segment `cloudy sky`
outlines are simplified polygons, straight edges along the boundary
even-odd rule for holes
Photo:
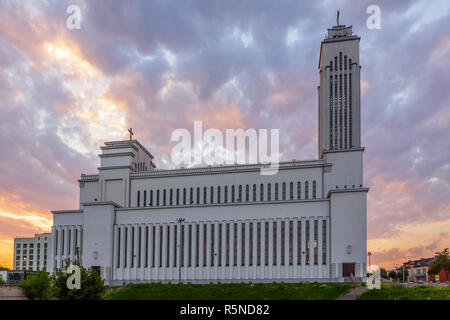
[[[13,237],[24,237],[49,230],[52,223],[50,210],[78,208],[78,178],[81,173],[95,173],[98,163],[99,145],[106,140],[127,138],[127,128],[132,127],[138,139],[154,153],[159,168],[169,168],[170,134],[176,128],[192,128],[194,120],[202,120],[204,128],[280,128],[282,160],[317,158],[317,97],[319,48],[327,28],[335,24],[336,10],[341,10],[341,23],[353,26],[353,31],[361,37],[360,58],[362,69],[362,143],[365,147],[365,184],[371,188],[368,194],[368,250],[373,251],[372,262],[387,267],[408,259],[427,257],[450,244],[450,1],[376,1],[381,9],[381,30],[368,29],[366,8],[375,1],[265,1],[261,0],[193,1],[76,1],[16,1],[2,0],[0,6],[0,264],[12,267]],[[80,6],[82,18],[80,31],[66,28],[67,7],[73,4]]]

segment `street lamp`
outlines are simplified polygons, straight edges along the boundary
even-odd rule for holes
[[[181,284],[181,251],[183,238],[182,240],[181,235],[181,229],[182,223],[186,220],[183,218],[179,218],[176,220],[179,224],[178,238],[180,239],[179,243],[178,258],[178,263],[179,279],[178,284]]]
[[[372,253],[370,252],[368,252],[367,255],[368,255],[369,263],[369,273],[371,269],[370,270],[371,262],[371,257]]]

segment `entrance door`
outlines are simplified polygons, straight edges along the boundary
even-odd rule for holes
[[[343,263],[343,267],[342,271],[343,273],[343,277],[351,277],[351,275],[355,276],[355,263]]]

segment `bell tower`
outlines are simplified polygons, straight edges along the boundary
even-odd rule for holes
[[[324,151],[336,151],[352,149],[361,147],[360,130],[360,88],[359,37],[353,34],[351,26],[339,25],[339,13],[338,11],[337,21],[337,25],[328,30],[327,36],[321,43],[320,57],[319,61],[320,85],[318,89],[319,101],[319,149],[318,151],[320,160],[324,157]]]

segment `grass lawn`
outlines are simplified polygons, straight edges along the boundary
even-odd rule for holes
[[[388,284],[383,284],[380,290],[375,289],[367,291],[360,296],[357,300],[450,300],[450,286],[443,287],[423,286],[411,288],[407,287],[395,286]]]
[[[225,300],[229,299],[242,300],[279,300],[283,299],[296,300],[332,300],[347,292],[356,285],[348,284],[319,284],[319,283],[261,284],[171,284],[151,283],[153,284],[131,284],[111,291],[105,294],[103,298],[107,300],[188,300],[192,299],[205,300]]]

